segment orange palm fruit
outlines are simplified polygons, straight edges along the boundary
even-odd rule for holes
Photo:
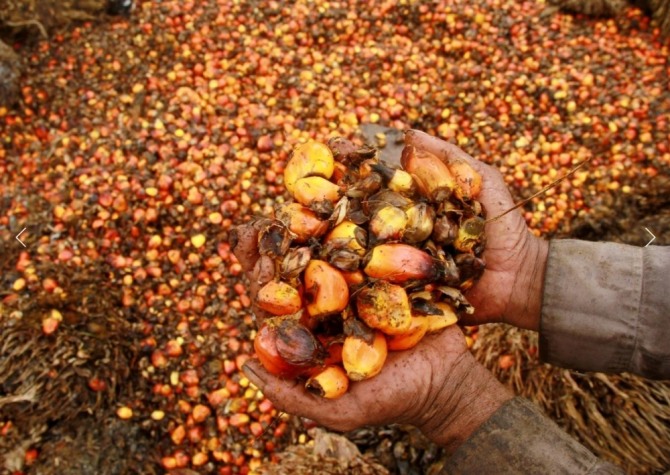
[[[353,286],[363,284],[366,278],[364,273],[360,270],[356,270],[354,271],[341,271],[342,275],[349,286]]]
[[[377,329],[388,335],[395,335],[404,333],[408,331],[412,322],[411,308],[407,294],[403,287],[379,279],[369,287],[362,288],[358,294],[356,301],[358,317],[369,326]]]
[[[317,238],[324,234],[328,229],[328,222],[323,220],[319,219],[315,212],[299,203],[286,203],[279,205],[275,211],[276,218],[287,226],[293,235],[293,241],[297,243],[303,243],[313,237]]]
[[[315,176],[298,179],[295,183],[293,189],[293,196],[298,202],[306,206],[325,201],[333,203],[337,202],[340,197],[340,189],[337,185],[322,177]]]
[[[387,349],[386,338],[383,333],[376,331],[372,343],[368,343],[366,340],[354,335],[347,336],[344,342],[342,354],[344,368],[350,380],[355,381],[359,381],[371,378],[378,374],[382,369],[387,356]]]
[[[284,182],[287,189],[292,195],[294,192],[295,184],[299,179],[311,176],[317,176],[329,179],[333,175],[334,169],[334,158],[329,148],[324,144],[314,141],[309,141],[295,147],[284,169]]]
[[[464,159],[458,158],[451,158],[447,164],[449,169],[455,178],[456,182],[456,186],[455,193],[456,197],[462,200],[467,200],[477,198],[481,190],[482,179],[478,172],[468,163]]]
[[[402,193],[413,193],[415,186],[414,181],[411,174],[404,170],[394,168],[390,167],[383,162],[379,162],[376,164],[372,165],[372,169],[379,173],[385,180],[389,189],[395,192]]]
[[[401,158],[401,163],[404,169],[411,174],[415,181],[419,190],[424,197],[435,202],[440,202],[450,197],[456,188],[457,185],[456,180],[446,164],[438,157],[427,151],[410,146],[406,146],[403,150]]]
[[[302,307],[302,300],[299,291],[287,283],[280,281],[273,280],[264,285],[259,291],[257,297],[257,303],[259,307],[273,315],[287,315],[295,313]]]
[[[420,340],[424,337],[428,330],[429,323],[427,317],[421,316],[413,316],[410,327],[406,332],[401,334],[388,336],[387,341],[388,349],[394,351],[410,349],[418,344]]]
[[[340,271],[325,261],[313,259],[307,265],[304,276],[305,296],[306,304],[305,308],[311,317],[320,317],[340,312],[345,309],[348,303],[349,297],[348,285]]]
[[[410,245],[401,243],[388,243],[375,246],[366,258],[363,270],[369,277],[386,280],[393,283],[399,284],[414,280],[436,280],[440,274],[440,269],[435,260],[427,253]]]
[[[422,317],[427,319],[427,326],[428,324],[427,332],[430,333],[441,330],[458,322],[458,317],[452,307],[448,304],[444,302],[437,302],[433,305],[442,312],[438,314],[432,314]]]
[[[345,394],[349,386],[349,379],[346,373],[342,367],[334,365],[329,365],[319,372],[311,376],[306,383],[305,387],[309,391],[322,397],[330,399],[335,399],[340,397]]]

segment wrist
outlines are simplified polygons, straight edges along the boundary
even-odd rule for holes
[[[431,404],[424,413],[422,424],[418,425],[419,429],[433,442],[446,448],[448,453],[452,453],[461,445],[507,401],[513,398],[514,394],[504,386],[484,367],[476,361],[470,352],[465,352],[458,359],[442,384],[437,384],[436,392],[430,400]]]
[[[548,252],[548,241],[530,235],[526,243],[527,247],[524,258],[515,278],[510,297],[505,313],[504,322],[517,327],[535,331],[539,330],[542,306],[543,291]]]

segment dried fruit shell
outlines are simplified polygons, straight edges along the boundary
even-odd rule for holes
[[[290,364],[301,367],[310,367],[322,364],[327,353],[319,341],[312,333],[309,329],[295,320],[288,318],[283,320],[278,324],[276,346],[278,354],[286,361]]]
[[[366,250],[367,240],[367,234],[363,228],[346,219],[330,231],[323,241],[323,246],[327,253],[330,249],[347,249],[355,252],[361,256],[363,256]]]
[[[254,340],[254,350],[259,360],[265,369],[272,374],[282,377],[291,379],[297,377],[304,369],[289,363],[281,357],[277,349],[277,343],[278,335],[277,326],[268,320],[266,320],[259,329]]]

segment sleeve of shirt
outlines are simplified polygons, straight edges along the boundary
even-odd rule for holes
[[[630,372],[652,379],[670,379],[670,247],[650,246],[645,248],[614,243],[599,243],[567,239],[551,241],[545,279],[540,330],[540,357],[544,362],[581,371],[593,371],[611,373]]]
[[[602,461],[576,440],[563,431],[530,402],[519,396],[508,401],[467,440],[448,460],[443,467],[442,474],[568,474],[572,475],[615,474],[624,474],[620,468]]]

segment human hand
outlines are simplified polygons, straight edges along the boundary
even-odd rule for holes
[[[530,233],[520,211],[516,210],[499,219],[488,223],[485,228],[486,242],[483,257],[486,263],[486,268],[481,278],[466,292],[466,296],[475,309],[474,315],[464,315],[461,322],[469,325],[498,322],[505,322],[520,328],[539,330],[543,285],[548,249],[548,243]],[[468,162],[482,177],[482,190],[478,199],[482,204],[489,219],[500,215],[514,206],[514,202],[501,174],[498,170],[473,158],[456,146],[416,130],[411,130],[405,133],[405,143],[427,151],[447,161],[451,158],[459,158]]]
[[[245,362],[243,370],[249,379],[282,411],[311,419],[324,426],[337,431],[348,431],[366,425],[380,425],[392,423],[405,423],[414,425],[432,441],[453,453],[482,424],[513,395],[476,361],[467,349],[462,332],[457,326],[452,326],[437,334],[426,336],[420,344],[409,350],[389,353],[381,373],[368,380],[351,383],[347,393],[335,400],[322,398],[306,391],[303,382],[285,380],[268,373],[257,359]]]

